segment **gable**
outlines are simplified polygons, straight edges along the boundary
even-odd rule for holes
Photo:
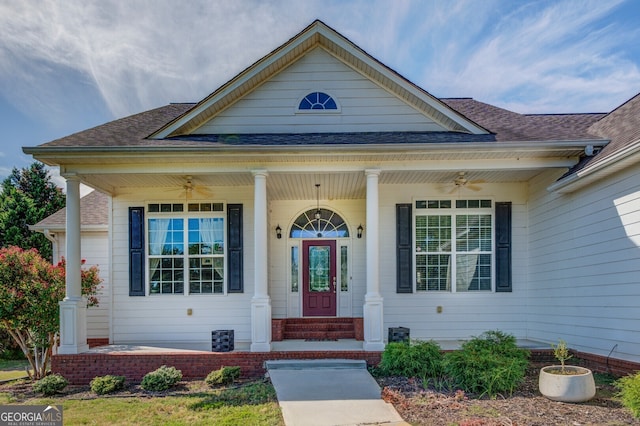
[[[362,132],[395,131],[451,131],[433,119],[331,55],[323,47],[316,47],[278,74],[267,81],[195,130],[193,134],[291,133]],[[340,106],[335,110],[321,110],[299,111],[298,106],[305,95],[318,91],[329,94]]]
[[[320,47],[358,73],[396,96],[444,127],[453,131],[474,134],[487,134],[488,131],[452,109],[419,87],[409,81],[371,56],[347,39],[320,21],[315,21],[296,36],[243,71],[197,104],[193,109],[168,123],[149,137],[153,139],[161,139],[192,134],[204,125],[269,81],[313,50]]]

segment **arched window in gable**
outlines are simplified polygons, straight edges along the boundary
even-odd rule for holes
[[[318,209],[314,208],[306,211],[297,218],[291,227],[290,232],[290,238],[344,238],[349,237],[349,231],[347,225],[341,216],[330,210],[322,208]]]
[[[318,92],[320,91],[307,94],[300,102],[298,106],[298,110],[302,111],[319,110],[331,110],[336,111],[339,109],[336,101],[331,96],[324,92]]]

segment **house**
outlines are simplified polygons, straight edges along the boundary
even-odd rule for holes
[[[92,191],[80,199],[81,216],[80,221],[81,243],[81,258],[85,262],[85,266],[94,265],[99,268],[99,274],[102,281],[98,293],[99,305],[89,308],[86,313],[87,340],[91,346],[109,343],[110,299],[109,258],[109,196],[98,191]],[[65,256],[66,230],[66,207],[33,225],[29,226],[30,230],[42,233],[52,242],[53,262],[55,264],[61,261]]]
[[[362,329],[362,351],[383,351],[390,329],[408,327],[411,338],[457,341],[497,328],[519,338],[547,343],[562,339],[581,352],[638,363],[640,359],[640,99],[638,95],[608,114],[519,114],[471,99],[439,99],[402,77],[319,20],[195,104],[172,104],[128,117],[34,147],[24,148],[24,152],[51,166],[59,166],[67,185],[66,254],[70,272],[79,265],[82,254],[79,186],[81,182],[109,195],[108,269],[110,286],[109,341],[114,344],[145,344],[210,350],[213,330],[234,330],[236,348],[268,353],[280,337],[274,324],[294,318],[352,318]],[[67,278],[67,296],[61,306],[61,354],[77,354],[86,350],[87,327],[78,278],[73,272]]]

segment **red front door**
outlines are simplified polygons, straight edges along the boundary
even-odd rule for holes
[[[303,316],[336,316],[336,261],[335,257],[336,249],[336,241],[303,241]]]

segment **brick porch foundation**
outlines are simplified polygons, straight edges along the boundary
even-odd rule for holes
[[[145,374],[154,370],[163,365],[172,366],[182,371],[184,380],[202,380],[212,371],[225,366],[240,366],[242,378],[259,378],[265,374],[264,361],[271,360],[294,359],[350,359],[365,360],[369,366],[375,366],[380,362],[381,352],[351,351],[302,351],[300,352],[269,352],[265,353],[237,352],[219,353],[197,352],[187,353],[183,352],[135,353],[116,352],[110,353],[89,353],[73,355],[53,355],[52,360],[52,371],[61,374],[73,385],[86,385],[95,377],[109,374],[124,376],[128,381],[139,382]]]
[[[95,377],[109,374],[125,376],[129,381],[139,382],[145,374],[163,365],[173,366],[182,371],[184,380],[202,380],[212,371],[225,366],[240,366],[242,378],[259,378],[265,374],[264,361],[288,359],[352,359],[365,360],[369,366],[376,366],[380,361],[382,352],[348,351],[294,351],[261,353],[243,352],[213,353],[205,352],[166,352],[150,353],[136,352],[90,353],[74,355],[53,355],[52,360],[52,371],[61,374],[73,385],[86,385]],[[622,376],[640,371],[640,363],[637,363],[574,351],[570,364],[584,366],[595,372],[608,373],[618,376]],[[557,363],[551,350],[532,350],[530,360],[535,363],[553,364]]]

